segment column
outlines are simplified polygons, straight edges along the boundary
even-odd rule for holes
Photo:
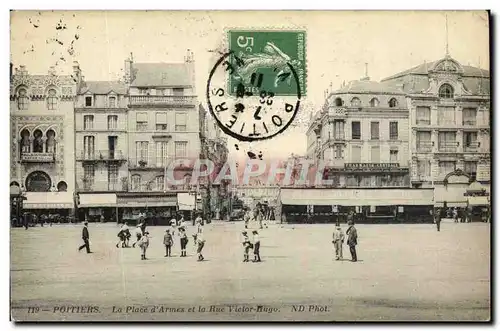
[[[45,153],[46,151],[46,145],[47,139],[46,137],[42,137],[42,152]]]
[[[457,130],[456,139],[456,140],[458,143],[457,153],[462,153],[464,152],[463,139],[463,131],[464,130],[461,129]]]
[[[409,144],[410,146],[410,150],[411,154],[417,152],[417,143],[416,145],[417,139],[417,132],[416,128],[412,128],[411,140]]]
[[[434,126],[438,125],[438,107],[434,105],[430,107],[431,117],[431,125]]]
[[[431,160],[431,181],[434,182],[440,179],[439,177],[440,177],[439,161],[437,159],[433,158]]]
[[[31,137],[30,135],[29,140],[29,144],[28,153],[33,151],[33,147],[34,137]]]
[[[439,140],[439,135],[438,130],[432,130],[431,136],[432,148],[432,153],[436,153],[438,152]]]
[[[455,108],[456,114],[455,118],[455,122],[457,126],[462,126],[463,124],[463,107],[459,105],[458,104]]]

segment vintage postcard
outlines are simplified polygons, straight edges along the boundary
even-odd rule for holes
[[[10,283],[11,319],[16,322],[49,321],[326,321],[333,322],[378,321],[491,321],[491,166],[490,17],[488,11],[11,11],[10,106]]]

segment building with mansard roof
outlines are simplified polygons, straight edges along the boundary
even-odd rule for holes
[[[383,79],[383,83],[399,87],[406,93],[409,116],[411,183],[413,187],[434,187],[436,205],[443,205],[464,207],[470,202],[464,194],[469,184],[476,180],[488,190],[490,185],[490,169],[491,165],[490,142],[491,137],[490,132],[490,76],[489,71],[479,68],[463,65],[448,55],[442,59],[421,65]]]

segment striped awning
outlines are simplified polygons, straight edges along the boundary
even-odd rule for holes
[[[99,194],[94,194],[91,193],[87,194],[79,194],[79,207],[83,208],[96,207],[116,207],[117,203],[117,198],[116,194],[109,193]]]
[[[26,199],[23,203],[23,209],[70,209],[74,207],[73,195],[72,192],[25,192]]]
[[[486,196],[477,196],[473,197],[469,197],[468,199],[468,202],[470,206],[486,206],[490,205],[490,202],[488,197]]]

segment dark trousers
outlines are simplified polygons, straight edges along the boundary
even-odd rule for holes
[[[180,242],[181,248],[181,250],[185,250],[187,245],[187,238],[181,238]]]
[[[171,256],[171,247],[173,246],[169,245],[164,246],[166,247],[166,256]]]
[[[349,246],[349,247],[352,259],[352,261],[357,261],[357,256],[356,249],[355,245],[353,245]]]
[[[436,223],[438,233],[440,230],[440,221],[439,221],[437,222]]]
[[[90,253],[89,239],[83,239],[84,243],[84,244],[79,247],[79,251],[80,251],[84,248],[86,248],[86,252],[89,253]]]
[[[259,261],[261,261],[260,254],[260,242],[256,242],[254,245],[254,260]]]

